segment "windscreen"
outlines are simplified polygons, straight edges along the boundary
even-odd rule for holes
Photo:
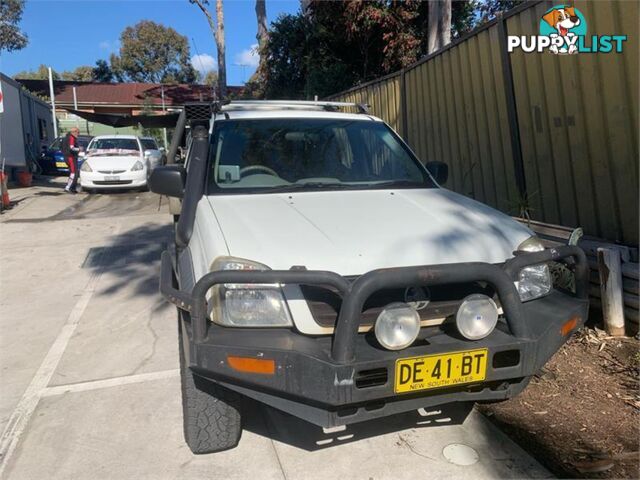
[[[368,120],[351,120],[287,118],[281,119],[232,120],[219,122],[214,131],[212,141],[209,183],[211,191],[287,191],[297,189],[358,189],[396,187],[435,187],[425,170],[385,124]]]
[[[126,138],[101,138],[99,139],[93,139],[89,146],[88,153],[89,156],[99,155],[103,156],[110,155],[137,155],[140,151],[138,143],[136,139]]]

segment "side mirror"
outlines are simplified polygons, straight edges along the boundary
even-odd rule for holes
[[[447,182],[448,176],[448,166],[446,163],[439,161],[432,161],[427,163],[426,162],[426,167],[433,177],[438,184],[443,184]]]
[[[169,165],[165,166],[159,166],[153,169],[148,181],[150,190],[157,194],[164,195],[171,197],[182,198],[184,193],[184,189],[186,174],[184,167],[177,165]]]

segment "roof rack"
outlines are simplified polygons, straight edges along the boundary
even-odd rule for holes
[[[219,103],[217,111],[225,110],[245,109],[320,109],[328,111],[335,111],[345,108],[356,108],[359,114],[369,114],[369,105],[365,104],[344,102],[324,101],[277,100],[233,100]]]

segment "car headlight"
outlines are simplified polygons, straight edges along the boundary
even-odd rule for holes
[[[532,300],[546,295],[551,291],[552,283],[550,272],[547,264],[540,264],[526,267],[519,272],[519,277],[515,284],[522,302]],[[519,245],[518,251],[527,252],[536,252],[544,250],[544,246],[538,237],[532,236]]]
[[[138,160],[138,161],[135,162],[131,169],[131,171],[139,171],[144,169],[144,166],[142,162]]]
[[[88,162],[89,161],[84,161],[80,169],[82,171],[88,172],[92,172],[93,171]]]
[[[211,290],[211,300],[213,305],[212,320],[216,323],[224,326],[241,327],[284,327],[293,326],[290,314],[279,284],[221,284],[214,286]],[[220,257],[212,263],[211,271],[224,270],[270,270],[267,266],[248,260],[231,257]]]

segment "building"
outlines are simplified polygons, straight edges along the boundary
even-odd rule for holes
[[[51,109],[48,103],[22,88],[20,84],[4,74],[0,73],[0,140],[0,168],[7,170],[15,169],[29,171],[33,162],[40,154],[42,147],[46,146],[54,140],[54,134]]]
[[[186,103],[203,101],[208,103],[214,99],[213,88],[207,85],[187,84],[121,83],[107,83],[64,81],[54,81],[54,90],[57,118],[60,126],[59,131],[64,132],[72,126],[78,126],[83,133],[94,135],[117,131],[121,133],[140,133],[128,128],[118,129],[88,122],[68,112],[67,109],[75,109],[95,113],[138,115],[144,113],[160,113],[164,110],[170,110],[182,107]],[[41,97],[49,98],[49,84],[47,80],[17,79],[26,89]],[[229,94],[237,97],[243,94],[243,87],[228,86]]]

